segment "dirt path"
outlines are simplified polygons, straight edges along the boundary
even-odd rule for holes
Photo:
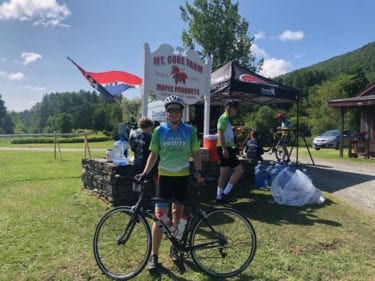
[[[311,158],[299,157],[299,169],[306,168],[312,177],[314,185],[321,190],[335,195],[345,200],[355,207],[363,209],[375,216],[375,161],[370,159],[368,163],[352,163],[343,161],[339,161],[319,159],[314,159],[315,165],[312,165]],[[274,155],[267,155],[264,156],[265,160],[274,160]]]

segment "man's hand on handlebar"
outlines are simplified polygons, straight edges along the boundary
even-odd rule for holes
[[[206,180],[205,179],[203,171],[197,170],[199,171],[196,171],[194,176],[198,183],[202,183]]]
[[[147,174],[143,173],[141,173],[134,176],[135,181],[139,182],[139,183],[143,181],[144,181],[147,176]]]

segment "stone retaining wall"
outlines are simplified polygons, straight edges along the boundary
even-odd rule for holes
[[[111,162],[107,162],[105,158],[84,158],[82,161],[82,174],[81,179],[84,187],[96,193],[102,198],[115,206],[122,205],[132,205],[136,202],[137,194],[132,191],[132,181],[134,174],[133,164],[130,161],[129,165],[123,166],[117,166]],[[214,179],[213,185],[216,185],[219,174],[219,164],[206,161],[202,161],[202,167],[207,176]],[[252,181],[254,165],[245,160],[242,160],[242,164],[245,172],[242,178],[250,178]],[[146,187],[146,195],[152,197],[154,193],[153,187]],[[191,168],[193,165],[191,161]]]

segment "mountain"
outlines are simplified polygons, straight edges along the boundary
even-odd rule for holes
[[[322,62],[313,65],[309,67],[299,69],[278,77],[283,82],[294,80],[293,76],[298,75],[302,72],[319,73],[325,73],[325,80],[331,79],[341,73],[350,71],[356,69],[361,69],[370,83],[375,82],[375,41],[360,48],[342,55],[336,56],[332,58]]]

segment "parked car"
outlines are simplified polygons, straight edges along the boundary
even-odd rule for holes
[[[323,147],[339,149],[340,141],[340,130],[336,129],[337,130],[329,130],[324,132],[320,135],[314,138],[312,144],[315,149],[318,150]],[[343,145],[344,147],[348,147],[348,139],[356,137],[357,133],[353,130],[344,130],[343,133],[343,141],[344,139]]]

